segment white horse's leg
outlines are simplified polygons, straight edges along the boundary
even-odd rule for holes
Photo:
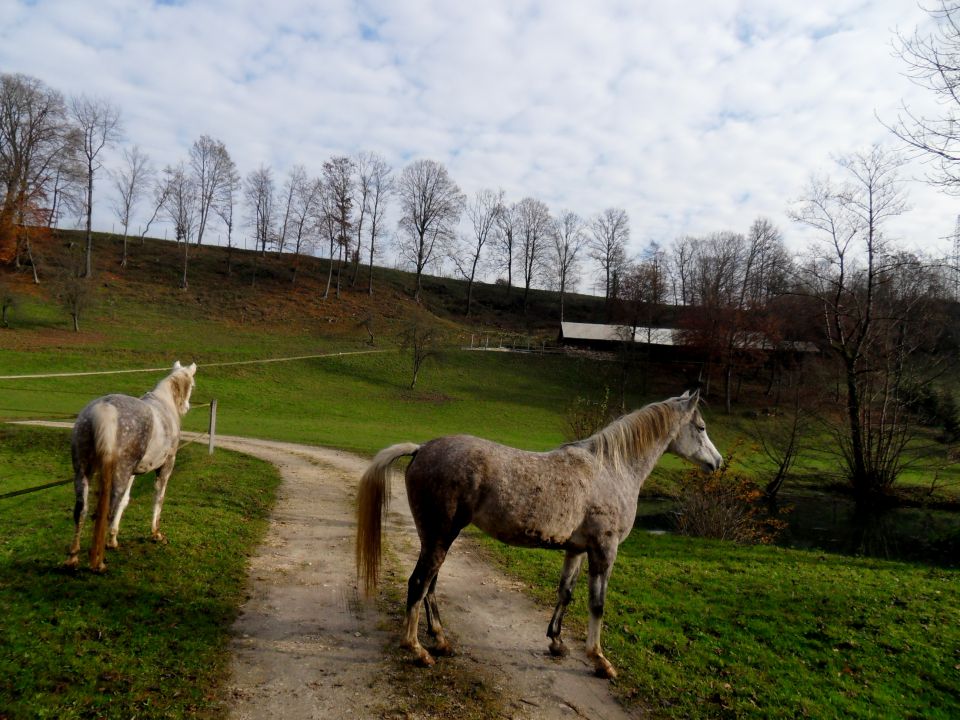
[[[88,509],[89,478],[79,466],[75,471],[74,485],[75,489],[75,498],[74,513],[75,531],[65,566],[73,568],[79,566],[79,555],[81,533]]]
[[[563,657],[567,655],[568,651],[561,638],[562,622],[566,609],[572,598],[573,590],[577,581],[585,553],[579,553],[571,551],[567,551],[557,593],[558,600],[546,634],[551,639],[550,648],[551,654],[557,657]]]
[[[129,502],[132,487],[135,476],[131,475],[122,494],[117,503],[110,523],[109,536],[105,547],[115,549],[119,547],[117,536],[122,515],[126,508]]]
[[[155,494],[154,506],[151,527],[151,536],[154,541],[162,541],[165,539],[163,535],[159,530],[159,521],[168,481],[173,469],[175,461],[175,455],[156,471]]]
[[[617,547],[589,551],[589,608],[590,612],[586,650],[588,656],[594,663],[594,673],[600,677],[611,679],[618,677],[616,671],[612,665],[604,656],[601,649],[600,639],[606,591],[609,579],[616,556]]]

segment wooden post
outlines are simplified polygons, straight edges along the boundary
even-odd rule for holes
[[[215,447],[216,418],[217,408],[217,400],[213,398],[210,405],[209,434],[208,454],[212,455],[214,451]]]

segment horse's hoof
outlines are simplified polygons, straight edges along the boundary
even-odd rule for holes
[[[569,656],[569,650],[563,642],[559,640],[553,640],[549,647],[550,654],[555,657],[562,658]]]
[[[447,642],[439,643],[433,647],[433,654],[444,657],[452,657],[455,653],[453,647]]]
[[[166,543],[167,539],[165,535],[158,531],[152,534],[151,538],[154,542],[161,543]]]
[[[95,565],[91,564],[91,569],[94,573],[101,574],[105,573],[107,569],[107,565],[101,561],[99,565]]]
[[[110,549],[117,549],[120,547],[118,541],[114,539],[115,540],[111,540],[106,543],[106,547]]]
[[[77,555],[71,555],[65,562],[64,560],[63,567],[71,569],[76,569],[79,564],[79,559]]]
[[[416,660],[417,664],[422,667],[432,667],[436,662],[434,658],[426,650],[421,648],[421,650],[418,654]]]
[[[599,658],[596,662],[594,671],[594,675],[600,678],[612,680],[617,678],[617,673],[613,666],[604,658]]]

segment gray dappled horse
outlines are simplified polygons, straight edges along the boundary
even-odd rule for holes
[[[105,569],[104,556],[107,522],[110,526],[110,538],[105,546],[118,548],[117,536],[121,517],[129,501],[134,476],[156,469],[156,490],[151,529],[153,540],[163,540],[158,524],[167,484],[174,466],[179,443],[181,418],[190,408],[189,400],[195,384],[196,363],[186,367],[176,361],[170,374],[139,399],[122,394],[110,394],[90,402],[80,413],[74,425],[71,442],[76,502],[74,509],[75,532],[66,565],[77,567],[81,532],[87,511],[90,482],[96,472],[101,476],[90,559],[90,568],[100,573]]]
[[[606,589],[619,544],[627,538],[634,524],[639,489],[660,457],[668,451],[699,464],[704,470],[713,471],[720,467],[723,459],[709,439],[698,406],[699,392],[648,405],[620,418],[592,436],[543,453],[523,451],[467,435],[441,437],[420,445],[405,442],[379,451],[363,476],[358,489],[356,555],[359,576],[368,595],[377,587],[380,571],[382,521],[389,495],[388,466],[401,456],[413,455],[405,476],[408,500],[421,542],[419,558],[409,581],[403,647],[411,649],[421,664],[432,665],[434,660],[418,641],[419,605],[423,600],[429,633],[435,637],[435,654],[444,655],[452,650],[442,631],[435,591],[438,572],[454,539],[470,522],[504,543],[521,546],[564,549],[566,556],[559,587],[557,604],[547,631],[552,655],[563,656],[567,652],[561,638],[561,624],[585,555],[589,566],[589,626],[586,651],[600,677],[617,677],[614,668],[601,653],[600,634]]]

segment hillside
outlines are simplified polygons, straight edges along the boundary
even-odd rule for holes
[[[475,283],[472,316],[465,317],[467,283],[461,280],[424,276],[422,309],[413,300],[414,276],[408,272],[375,266],[373,270],[373,295],[368,294],[368,268],[343,266],[340,297],[336,297],[336,267],[329,296],[323,299],[330,263],[317,257],[269,254],[207,245],[189,248],[188,289],[180,289],[184,248],[169,240],[132,238],[128,240],[128,265],[121,269],[122,241],[118,235],[95,233],[93,254],[95,303],[126,298],[149,304],[187,306],[193,316],[239,324],[280,324],[307,329],[323,325],[327,335],[363,333],[358,325],[369,318],[382,329],[395,328],[398,322],[424,310],[467,331],[497,331],[554,337],[560,320],[557,293],[532,289],[527,315],[523,313],[523,288]],[[50,236],[34,239],[33,252],[42,284],[34,285],[28,267],[15,271],[9,266],[0,271],[0,278],[13,296],[52,299],[80,260],[85,242],[82,231],[58,231]],[[566,320],[601,323],[605,316],[603,298],[573,294],[566,299]],[[66,311],[62,322],[70,323]],[[16,326],[15,310],[10,321]]]

